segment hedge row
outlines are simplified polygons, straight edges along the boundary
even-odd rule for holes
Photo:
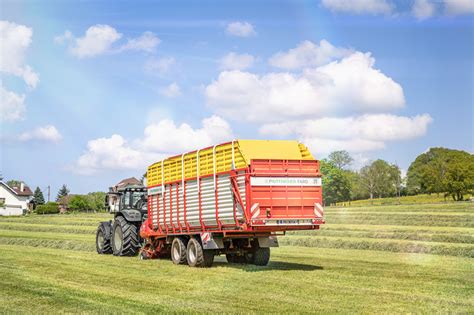
[[[37,214],[54,214],[59,213],[59,208],[57,203],[55,202],[49,202],[47,203],[42,205],[38,205],[35,210]]]

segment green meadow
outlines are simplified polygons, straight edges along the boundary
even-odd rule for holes
[[[271,262],[265,268],[250,265],[228,264],[223,257],[217,257],[215,265],[207,270],[173,265],[170,260],[154,260],[142,261],[135,257],[120,257],[97,255],[95,251],[95,232],[98,222],[111,219],[109,214],[33,215],[22,217],[0,217],[0,313],[49,313],[53,312],[92,313],[147,313],[156,312],[193,313],[197,312],[266,313],[288,312],[293,313],[474,313],[474,204],[467,203],[453,203],[344,207],[326,208],[326,224],[318,231],[291,232],[280,238],[280,248],[272,248]]]

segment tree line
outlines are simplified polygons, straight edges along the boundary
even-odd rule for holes
[[[323,203],[327,205],[355,200],[422,194],[443,194],[445,198],[450,197],[458,201],[464,200],[466,194],[474,194],[474,155],[464,151],[444,148],[431,148],[430,150],[419,155],[409,166],[406,177],[402,178],[400,168],[396,165],[380,159],[375,160],[358,170],[352,170],[351,166],[354,160],[347,151],[333,151],[327,158],[320,161],[320,168],[323,175]],[[72,195],[68,201],[68,210],[77,211],[105,211],[105,192],[93,192],[86,195]],[[46,204],[41,188],[36,187],[33,200],[36,206]],[[61,202],[62,198],[68,196],[70,191],[64,184],[57,193],[56,203]],[[13,180],[6,182],[10,187],[19,186],[20,181]]]
[[[443,194],[445,198],[450,197],[457,201],[464,200],[465,195],[474,193],[474,155],[464,151],[441,148],[432,148],[427,152],[419,155],[410,165],[406,177],[402,178],[400,168],[395,164],[391,164],[381,159],[376,160],[356,171],[349,169],[354,160],[347,151],[336,151],[329,154],[328,158],[320,161],[323,178],[323,202],[327,205],[355,200],[422,194]]]

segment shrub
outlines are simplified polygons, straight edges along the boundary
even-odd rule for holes
[[[77,195],[76,195],[72,197],[69,203],[69,206],[70,210],[75,211],[87,211],[92,209],[93,208],[90,204],[88,198],[87,200],[87,196]]]
[[[42,205],[38,205],[35,210],[37,214],[54,214],[59,213],[59,208],[57,203],[55,202],[49,202],[47,203]]]

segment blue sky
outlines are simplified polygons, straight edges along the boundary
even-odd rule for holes
[[[34,188],[51,185],[54,194],[63,182],[75,193],[103,190],[124,177],[142,175],[149,164],[165,156],[237,138],[297,139],[307,144],[316,157],[323,158],[332,150],[347,149],[355,158],[355,168],[379,157],[406,169],[416,156],[430,147],[441,146],[473,152],[473,2],[460,0],[432,1],[421,0],[405,1],[376,0],[362,1],[325,0],[321,2],[302,1],[194,2],[103,1],[99,2],[1,1],[2,38],[1,63],[2,88],[1,103],[1,172],[5,179],[21,179]]]

